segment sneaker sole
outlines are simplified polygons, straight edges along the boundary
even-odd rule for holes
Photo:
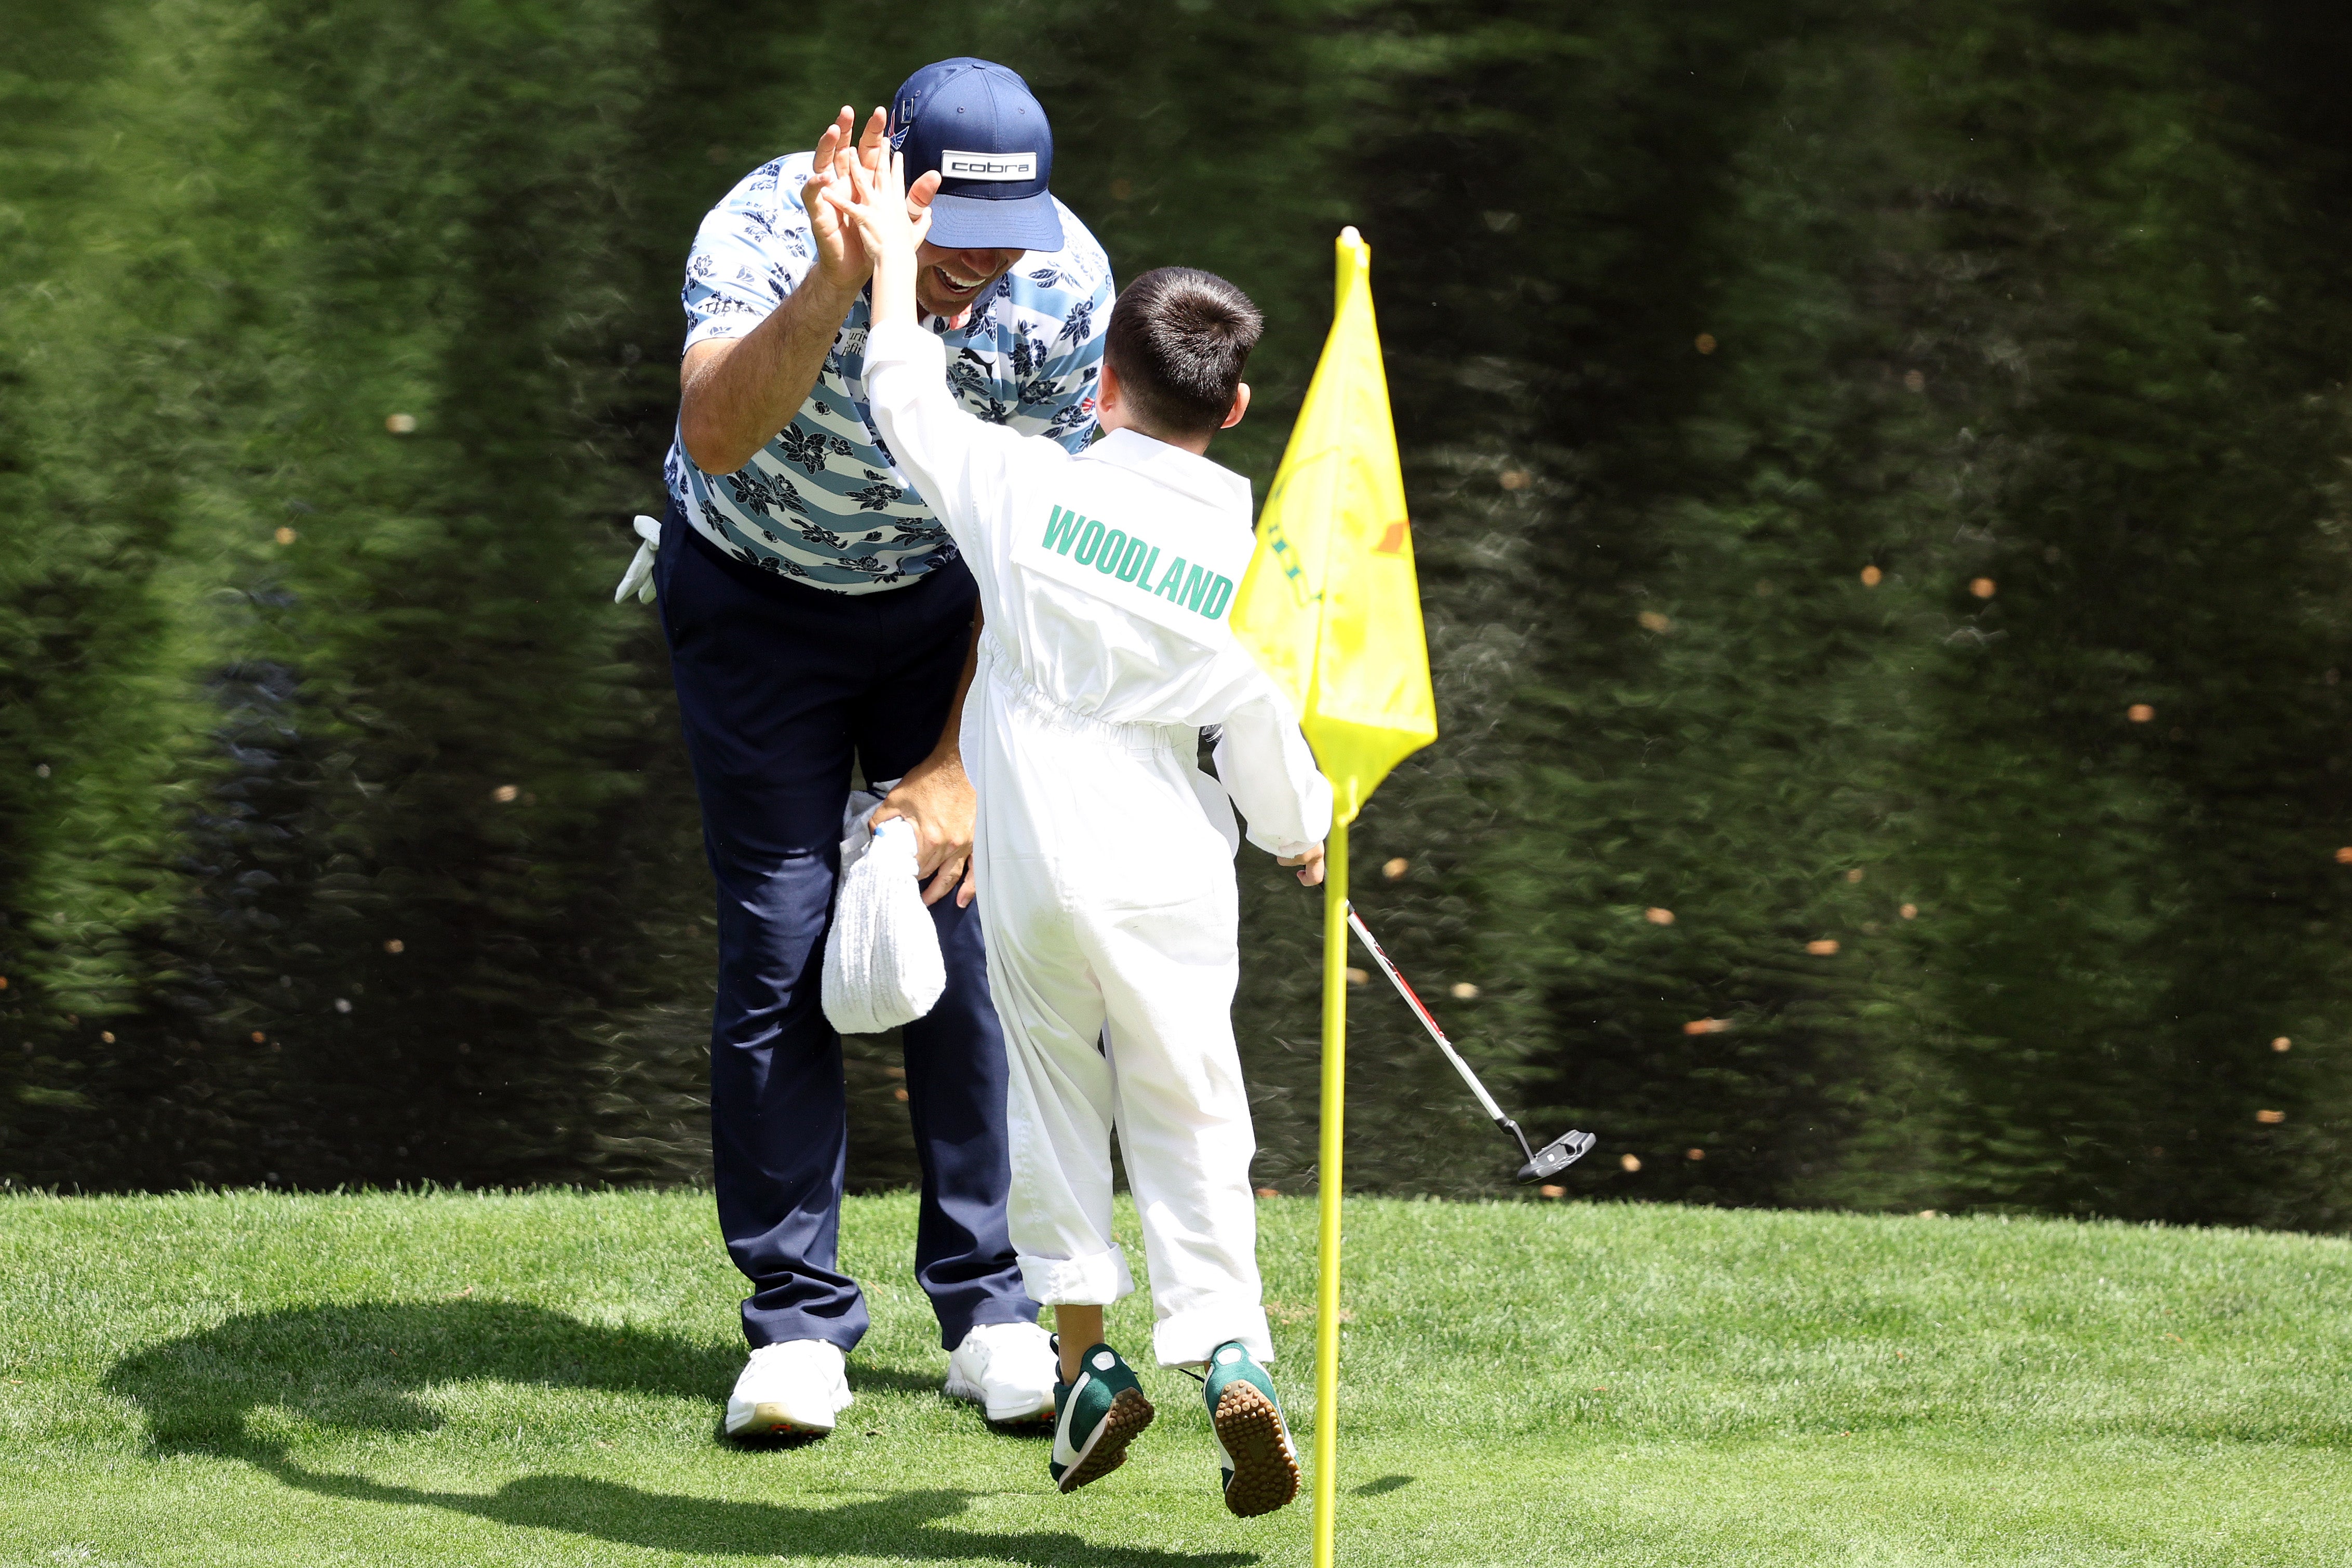
[[[817,1426],[798,1421],[787,1415],[782,1406],[774,1404],[758,1404],[753,1406],[750,1420],[741,1427],[728,1428],[727,1436],[737,1438],[753,1438],[796,1436],[825,1436],[835,1429],[834,1423]]]
[[[1123,1464],[1129,1442],[1154,1420],[1156,1410],[1139,1390],[1129,1389],[1118,1392],[1088,1450],[1073,1464],[1056,1484],[1065,1495],[1102,1478]]]
[[[1215,1431],[1234,1465],[1234,1476],[1223,1493],[1229,1511],[1239,1517],[1254,1517],[1277,1511],[1296,1499],[1301,1477],[1278,1407],[1255,1387],[1238,1380],[1223,1392],[1212,1417]]]
[[[982,1406],[985,1420],[994,1425],[1019,1426],[1038,1423],[1051,1424],[1057,1414],[1051,1395],[1045,1396],[1041,1406],[1032,1408],[1015,1408],[1010,1414],[999,1415],[994,1407],[988,1405],[984,1392],[961,1379],[951,1377],[944,1384],[943,1392],[946,1397]]]
[[[1050,1427],[1058,1413],[1050,1397],[1041,1406],[1034,1409],[1000,1416],[983,1405],[984,1417],[992,1425],[1009,1427]]]

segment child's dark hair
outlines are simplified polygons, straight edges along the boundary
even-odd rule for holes
[[[1239,288],[1213,274],[1188,267],[1161,267],[1135,278],[1115,299],[1105,340],[1105,356],[1144,428],[1171,438],[1212,434],[1222,427],[1240,384],[1244,364],[1264,329],[1261,313]]]

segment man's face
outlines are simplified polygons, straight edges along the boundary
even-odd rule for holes
[[[1020,249],[961,249],[942,247],[926,240],[919,246],[918,302],[925,312],[949,319],[952,325],[961,327],[971,304],[1026,254]]]

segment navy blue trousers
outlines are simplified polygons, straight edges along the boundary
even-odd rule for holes
[[[714,1171],[719,1225],[731,1259],[753,1287],[741,1316],[751,1346],[810,1337],[853,1348],[869,1323],[859,1288],[837,1268],[838,1218],[845,1161],[846,1110],[841,1040],[820,1009],[822,956],[838,868],[838,846],[854,754],[868,780],[900,778],[932,751],[946,721],[969,644],[977,591],[961,562],[894,590],[854,597],[807,587],[732,560],[689,528],[673,505],[665,520],[656,581],[717,890],[719,977],[710,1049]],[[902,1030],[907,1092],[922,1176],[915,1269],[951,1349],[975,1323],[1035,1321],[1038,1306],[1024,1293],[1003,1211],[1008,1185],[1005,1051],[987,988],[980,916],[948,896],[931,906],[946,963],[947,988],[932,1013]]]

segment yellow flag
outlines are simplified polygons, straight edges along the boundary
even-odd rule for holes
[[[1436,725],[1412,540],[1369,279],[1370,247],[1350,226],[1339,236],[1335,319],[1260,520],[1255,551],[1230,615],[1235,632],[1297,706],[1322,769],[1334,787],[1336,821],[1349,822],[1396,762],[1435,739]]]

